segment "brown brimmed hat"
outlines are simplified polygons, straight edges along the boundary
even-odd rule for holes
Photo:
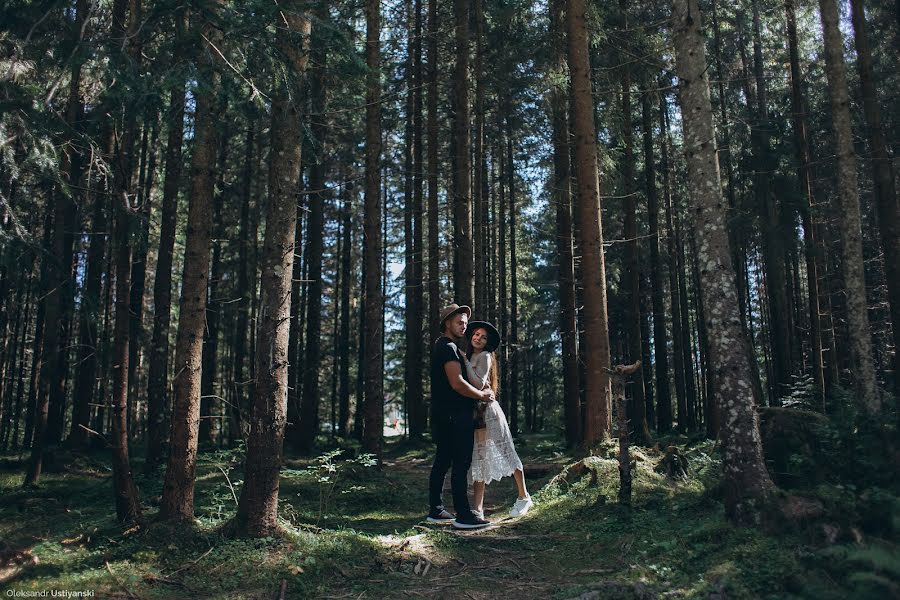
[[[470,319],[472,312],[470,307],[465,305],[461,306],[455,303],[449,305],[442,310],[440,315],[439,326],[443,326],[443,323],[450,317],[458,313],[465,313]]]
[[[501,337],[499,332],[493,324],[485,321],[469,321],[465,334],[466,338],[471,344],[471,339],[477,329],[482,328],[487,331],[488,340],[484,350],[488,352],[494,352],[499,346],[501,342]]]

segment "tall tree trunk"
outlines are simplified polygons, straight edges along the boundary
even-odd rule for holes
[[[176,337],[171,438],[160,511],[161,518],[169,520],[192,520],[200,409],[202,352],[205,324],[210,256],[210,242],[214,189],[213,177],[216,161],[216,108],[220,76],[215,67],[211,46],[218,47],[223,34],[208,19],[199,24],[206,39],[197,50],[200,76],[205,83],[194,93],[196,102],[193,151],[191,165],[191,184],[177,337]],[[221,8],[223,0],[208,0],[207,10],[216,14]],[[199,20],[207,13],[197,11]]]
[[[130,399],[128,408],[130,429],[130,438],[138,437],[140,430],[140,396],[137,389],[137,371],[140,361],[144,339],[143,316],[144,294],[146,286],[146,265],[149,247],[149,239],[152,191],[156,167],[156,150],[159,126],[157,116],[147,114],[145,118],[142,135],[140,168],[138,177],[137,204],[140,222],[137,238],[134,245],[131,273],[129,342],[129,365],[128,382]]]
[[[504,139],[504,129],[502,125],[502,111],[497,111],[497,140],[495,155],[498,166],[498,176],[497,185],[499,193],[499,218],[497,222],[499,227],[499,238],[498,252],[500,288],[500,329],[501,339],[507,342],[501,346],[501,363],[503,367],[501,371],[500,400],[504,413],[509,414],[510,406],[509,400],[510,346],[508,342],[508,327],[509,321],[507,275],[507,238],[506,217],[507,205],[505,189],[505,170],[503,157]]]
[[[348,183],[343,190],[344,195],[342,215],[342,229],[343,241],[341,259],[341,277],[343,284],[341,291],[341,303],[340,307],[341,321],[338,341],[340,370],[339,377],[339,407],[338,436],[347,437],[350,412],[349,366],[350,360],[350,297],[352,284],[351,275],[351,265],[352,223],[351,216],[352,204],[351,200],[352,192],[352,184]]]
[[[873,61],[870,48],[863,0],[851,0],[850,4],[857,57],[856,63],[860,81],[864,113],[866,122],[878,213],[879,228],[884,256],[885,279],[887,284],[894,348],[894,394],[900,394],[900,214],[891,157],[888,151],[875,84]]]
[[[308,220],[305,255],[307,271],[305,358],[303,362],[303,387],[298,434],[295,445],[301,452],[308,452],[312,450],[318,429],[319,391],[319,375],[322,351],[320,341],[322,322],[322,263],[324,240],[325,167],[324,163],[326,134],[326,83],[325,79],[327,56],[325,41],[314,30],[311,51],[312,66],[309,76],[309,86],[311,117],[310,130],[312,151],[308,159],[310,167],[309,173]],[[320,9],[318,18],[325,22],[327,14]]]
[[[202,351],[200,418],[198,434],[198,442],[218,447],[221,439],[222,386],[215,385],[220,381],[219,372],[219,334],[223,306],[220,300],[220,286],[222,275],[221,245],[224,232],[222,215],[225,198],[225,174],[227,170],[228,146],[231,139],[227,126],[219,135],[216,184],[214,189],[212,231],[212,255],[207,296],[206,319],[206,333]],[[226,106],[222,105],[219,109],[224,113]]]
[[[676,256],[676,265],[678,276],[678,285],[679,305],[681,313],[679,322],[681,327],[680,338],[683,358],[682,365],[684,371],[683,378],[685,394],[684,403],[678,405],[678,427],[681,432],[694,431],[696,425],[694,408],[697,397],[697,390],[694,379],[693,344],[691,333],[690,308],[687,287],[688,272],[685,260],[686,251],[684,241],[682,221],[682,215],[676,202],[673,197],[674,240]]]
[[[233,526],[238,535],[252,537],[273,536],[278,530],[277,516],[279,484],[287,410],[289,320],[297,211],[296,192],[301,171],[302,134],[299,99],[300,80],[307,66],[310,48],[311,20],[300,12],[297,2],[282,4],[279,19],[286,25],[276,33],[276,48],[286,61],[284,79],[276,82],[271,108],[269,190],[262,260],[260,315],[256,356],[257,372],[245,463],[245,477]]]
[[[702,296],[704,304],[722,416],[721,438],[724,449],[725,512],[735,521],[751,523],[759,523],[771,500],[773,487],[763,460],[750,368],[746,359],[746,340],[740,319],[723,202],[709,89],[704,41],[700,28],[700,13],[696,0],[676,0],[673,10],[673,32],[688,172],[698,244]]]
[[[857,168],[854,150],[846,72],[842,51],[843,46],[836,0],[819,0],[824,36],[827,79],[835,140],[839,205],[836,212],[841,235],[841,263],[845,287],[849,345],[853,373],[860,402],[864,410],[872,416],[881,412],[881,403],[878,393],[872,354],[865,286],[859,197],[857,183]]]
[[[91,227],[92,234],[87,254],[86,276],[81,304],[78,349],[78,364],[74,389],[72,424],[68,440],[71,447],[78,449],[87,449],[89,440],[90,404],[94,397],[101,340],[98,335],[98,326],[102,318],[102,278],[105,262],[107,237],[106,228],[106,209],[109,203],[106,195],[98,191],[94,198],[94,208]]]
[[[585,415],[584,443],[586,447],[592,447],[610,435],[610,385],[607,370],[610,366],[610,352],[608,328],[604,254],[600,205],[596,134],[591,90],[590,69],[584,0],[567,0],[568,48],[571,83],[573,129],[575,133],[575,163],[578,197],[578,211],[582,241],[581,249],[584,305],[583,316],[585,335],[584,351],[586,372],[585,385]]]
[[[441,306],[440,287],[439,245],[438,164],[438,45],[437,0],[429,0],[428,19],[428,56],[427,121],[426,125],[427,145],[428,200],[428,288],[429,306],[425,321],[430,332],[437,326]]]
[[[245,139],[245,153],[241,187],[242,202],[241,207],[239,231],[238,268],[236,286],[236,293],[240,302],[237,307],[237,320],[234,332],[233,347],[234,399],[229,411],[231,416],[230,439],[245,439],[249,423],[249,414],[246,389],[248,376],[245,367],[247,359],[247,341],[251,307],[251,286],[255,287],[255,264],[253,270],[253,284],[250,275],[251,245],[250,234],[250,217],[252,197],[251,189],[254,171],[253,166],[254,147],[257,142],[256,122],[251,120]]]
[[[420,3],[408,0],[406,4],[407,12],[407,61],[406,122],[404,156],[405,163],[404,206],[405,276],[405,342],[404,371],[407,430],[411,438],[419,438],[425,431],[425,410],[422,389],[422,349],[423,345],[421,305],[422,295],[421,266],[421,202],[422,198],[421,167],[422,152],[420,119],[421,115],[421,94],[419,88],[420,65],[421,57],[417,32],[421,28]]]
[[[670,428],[671,420],[671,404],[669,380],[668,345],[667,341],[665,304],[663,298],[665,285],[663,277],[663,268],[659,251],[660,237],[658,195],[655,168],[655,159],[653,145],[652,117],[649,90],[641,93],[644,169],[649,227],[651,295],[653,320],[653,339],[655,370],[656,404],[657,422],[666,422]]]
[[[169,109],[166,116],[167,135],[162,205],[160,220],[159,245],[157,255],[153,297],[154,316],[149,355],[147,402],[147,449],[145,461],[145,471],[149,472],[157,467],[163,459],[168,432],[167,419],[169,404],[168,388],[169,332],[171,321],[172,287],[172,275],[177,218],[178,200],[183,163],[182,152],[184,133],[185,93],[185,81],[179,78],[171,91]],[[175,17],[178,39],[183,38],[186,27],[186,9]]]
[[[485,23],[483,0],[474,0],[476,34],[475,55],[475,99],[474,103],[475,119],[474,144],[474,178],[472,190],[473,201],[472,206],[474,265],[474,298],[475,306],[481,315],[487,318],[485,310],[489,304],[487,300],[485,271],[487,254],[484,249],[484,240],[485,224],[484,220],[487,191],[485,176],[486,167],[484,145],[485,123],[484,107],[485,91],[484,55],[485,51],[484,27]]]
[[[762,234],[761,249],[767,282],[766,289],[769,302],[770,335],[773,358],[773,381],[770,387],[774,390],[773,402],[780,405],[780,397],[787,391],[786,387],[791,383],[792,366],[791,362],[789,316],[785,267],[785,230],[782,211],[777,200],[775,191],[768,185],[775,173],[776,166],[773,161],[770,141],[772,125],[768,115],[766,83],[762,57],[759,6],[758,0],[753,0],[753,33],[754,73],[756,80],[756,111],[755,126],[751,128],[751,134],[754,139],[754,189]]]
[[[676,406],[679,417],[684,414],[686,403],[684,352],[683,351],[681,297],[679,291],[679,274],[677,258],[677,250],[671,193],[668,150],[669,146],[669,124],[667,115],[668,107],[665,95],[661,95],[659,120],[661,135],[661,165],[666,216],[668,265],[671,310],[672,320],[673,360],[676,394]],[[659,407],[657,430],[661,433],[668,432],[674,423],[671,402],[663,402]],[[678,427],[684,427],[681,422]]]
[[[510,383],[509,387],[510,393],[509,412],[510,428],[513,435],[518,435],[519,366],[519,350],[518,329],[519,325],[518,304],[518,267],[517,244],[517,213],[515,189],[515,169],[513,157],[513,131],[510,117],[511,107],[507,106],[506,110],[507,144],[507,167],[509,202],[510,224],[509,242],[510,246],[510,337],[507,344],[510,354],[509,371]]]
[[[366,98],[366,136],[364,224],[366,243],[365,313],[364,332],[367,351],[364,364],[359,366],[365,370],[365,404],[362,446],[364,451],[375,455],[380,463],[382,451],[383,425],[383,357],[382,348],[383,296],[381,286],[382,271],[381,258],[382,253],[380,183],[381,153],[380,92],[380,5],[378,0],[366,0],[366,63],[368,68]]]
[[[562,349],[564,415],[566,443],[569,448],[575,448],[581,441],[581,420],[579,394],[577,343],[577,328],[575,314],[574,257],[572,234],[570,155],[567,106],[568,102],[566,85],[558,83],[550,89],[551,119],[553,130],[553,182],[551,190],[556,208],[558,275],[560,306],[560,333]],[[553,0],[550,5],[550,17],[553,46],[552,66],[554,77],[562,77],[566,69],[565,0]]]
[[[624,362],[632,364],[642,359],[640,292],[641,264],[638,240],[636,211],[637,193],[634,178],[634,152],[632,114],[630,66],[622,68],[621,80],[623,125],[624,159],[622,166],[625,217],[624,221],[626,285],[628,297],[626,306],[625,325],[627,339],[628,359]],[[650,437],[646,416],[644,383],[642,375],[631,379],[628,417],[631,422],[633,441],[639,445],[644,445]],[[628,39],[627,0],[620,0],[619,5],[623,28],[623,39]],[[624,54],[629,51],[626,46]]]
[[[412,290],[408,311],[413,325],[414,336],[410,359],[411,363],[421,370],[423,363],[424,342],[423,331],[423,293],[424,289],[423,272],[423,155],[422,130],[423,104],[422,83],[423,79],[422,58],[422,11],[421,0],[414,0],[413,47],[413,73],[414,89],[412,125],[413,143],[413,197],[412,220],[412,265],[413,269]],[[408,431],[411,438],[419,438],[426,431],[427,419],[422,376],[416,376],[412,381],[410,412],[408,416]]]
[[[128,405],[128,384],[131,270],[132,266],[132,221],[135,217],[135,210],[132,204],[133,191],[132,186],[134,159],[133,155],[137,115],[132,107],[125,106],[124,123],[114,166],[113,203],[115,214],[114,234],[116,242],[115,263],[116,267],[115,300],[114,352],[113,356],[112,433],[113,482],[117,517],[121,522],[133,522],[142,520],[142,512],[131,470],[129,458],[127,409]],[[130,11],[127,35],[128,57],[134,70],[140,66],[140,44],[137,37],[142,20],[140,0],[130,0]],[[124,29],[122,39],[126,39]]]
[[[474,264],[472,230],[472,205],[469,106],[468,88],[469,84],[469,0],[454,0],[455,30],[455,48],[456,58],[453,82],[453,142],[455,159],[453,172],[454,264],[454,301],[462,305],[472,305],[474,301],[475,271]]]
[[[810,351],[812,362],[812,377],[818,391],[819,400],[824,410],[825,386],[819,294],[819,250],[814,228],[812,209],[815,203],[811,167],[811,156],[806,118],[805,102],[801,86],[801,77],[799,59],[799,45],[797,33],[794,0],[785,0],[790,61],[791,113],[795,148],[798,164],[798,175],[802,195],[800,212],[804,235],[805,257],[808,297],[808,307],[810,327]]]

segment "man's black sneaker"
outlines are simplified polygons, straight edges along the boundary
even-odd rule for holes
[[[458,529],[478,529],[486,527],[490,525],[490,521],[473,514],[467,517],[459,516],[453,522],[453,528]]]
[[[438,511],[432,510],[426,519],[428,523],[447,524],[453,522],[455,519],[453,515],[447,511],[442,509]]]

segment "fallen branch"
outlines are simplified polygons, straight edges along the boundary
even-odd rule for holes
[[[195,560],[168,574],[166,577],[170,577],[197,564],[198,562],[211,553],[215,546],[211,546],[205,553]]]

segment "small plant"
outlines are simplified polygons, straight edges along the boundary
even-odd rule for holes
[[[344,474],[355,466],[366,468],[377,465],[377,460],[373,454],[361,454],[353,458],[339,460],[343,450],[339,448],[327,452],[316,458],[315,462],[304,470],[282,470],[281,477],[301,477],[313,479],[319,485],[319,508],[316,526],[328,511],[329,504]],[[366,486],[353,485],[340,491],[341,495],[364,490]]]

